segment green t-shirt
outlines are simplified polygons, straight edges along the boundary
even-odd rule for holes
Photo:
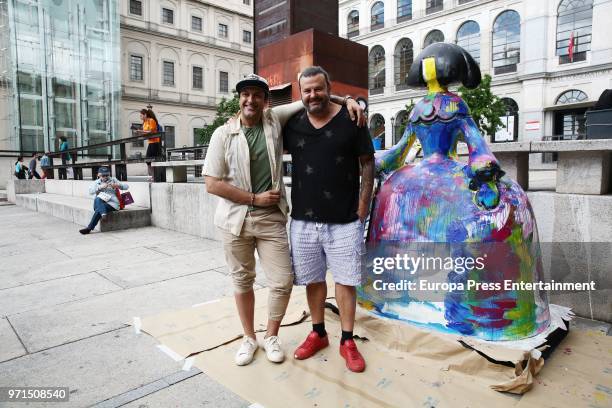
[[[272,181],[269,158],[266,144],[266,140],[262,124],[251,128],[241,127],[246,137],[249,148],[250,158],[250,171],[252,192],[258,194],[270,190],[272,186]]]

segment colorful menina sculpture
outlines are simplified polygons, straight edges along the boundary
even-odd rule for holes
[[[479,85],[481,77],[478,65],[466,51],[454,44],[436,43],[424,49],[413,64],[408,77],[408,85],[428,87],[428,94],[413,108],[403,137],[396,145],[376,157],[377,170],[385,179],[375,200],[371,215],[368,239],[368,258],[370,267],[365,284],[359,290],[359,304],[374,312],[389,317],[408,321],[424,326],[489,340],[515,340],[532,336],[549,328],[550,315],[546,293],[542,291],[505,289],[507,284],[538,281],[542,279],[542,266],[535,219],[527,196],[516,182],[506,177],[470,115],[468,106],[458,95],[448,91],[448,84],[459,81],[469,89]],[[373,273],[371,268],[374,258],[397,258],[398,253],[422,258],[422,267],[427,259],[442,272],[447,289],[452,282],[457,289],[443,292],[439,302],[432,301],[435,292],[385,290],[381,283],[413,282],[421,286],[425,275],[405,267],[394,267],[381,274]],[[405,157],[417,137],[423,148],[423,160],[415,164],[404,164]],[[469,155],[467,165],[457,160],[456,145],[460,138],[468,145]],[[449,256],[441,260],[440,251]],[[472,258],[472,265],[467,265],[466,259]],[[421,243],[438,243],[425,246]]]

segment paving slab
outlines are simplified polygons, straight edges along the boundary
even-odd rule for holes
[[[38,250],[5,257],[2,260],[0,264],[0,274],[4,274],[4,272],[16,270],[25,270],[35,265],[44,263],[46,264],[70,259],[68,256],[54,248],[45,249],[44,247]],[[14,235],[12,239],[16,239]]]
[[[106,293],[116,291],[122,288],[96,273],[89,273],[60,279],[56,279],[48,281],[6,289],[0,290],[0,317],[8,316],[40,308],[45,308],[63,303],[96,296]]]
[[[112,250],[127,249],[141,247],[145,247],[169,256],[174,256],[216,248],[220,247],[220,242],[198,238],[185,234],[176,235],[173,233],[169,236],[162,230],[158,229],[163,236],[161,240],[157,239],[133,239],[133,236],[107,233],[93,233],[70,244],[61,246],[61,251],[71,257],[77,257],[90,256],[99,253],[99,249],[98,245],[104,245],[105,250]]]
[[[59,247],[62,252],[73,258],[77,258],[98,255],[100,252],[101,247],[106,251],[113,251],[130,249],[144,246],[142,242],[122,240],[107,233],[93,232],[86,236],[79,235],[78,239],[71,240],[69,243],[65,243]],[[78,233],[76,229],[74,233]]]
[[[247,407],[251,404],[233,393],[211,379],[203,373],[194,376],[141,398],[122,406],[126,408],[151,408],[164,407],[168,408],[191,407],[205,407],[242,408]]]
[[[169,279],[192,274],[224,266],[226,264],[223,252],[216,249],[179,255],[164,259],[136,264],[129,268],[112,268],[99,271],[99,273],[118,285],[124,288],[140,286]]]
[[[588,319],[580,317],[574,317],[570,323],[570,330],[585,331],[593,331],[608,335],[612,335],[611,331],[612,329],[612,324],[606,322],[595,320]]]
[[[54,261],[35,262],[27,266],[0,267],[0,273],[4,274],[0,284],[0,288],[8,288],[48,280],[92,272],[105,269],[122,270],[139,263],[167,258],[165,254],[149,249],[141,247],[125,249],[108,250],[103,246],[99,246],[97,255],[93,255],[74,259],[62,254],[64,258]],[[26,256],[20,254],[19,258]]]
[[[181,240],[188,238],[193,238],[193,236],[178,232],[154,227],[146,227],[142,228],[124,230],[107,232],[105,233],[123,240],[126,242],[135,241],[144,246],[152,246],[169,242]]]
[[[135,316],[141,317],[181,308],[231,295],[233,291],[230,278],[212,270],[196,274],[139,287],[122,290],[91,298],[31,311],[12,316],[11,323],[29,351],[33,352],[114,330],[132,322]]]
[[[221,249],[222,245],[220,241],[218,241],[202,238],[194,238],[190,239],[183,239],[173,242],[167,242],[151,246],[146,244],[146,247],[166,254],[172,256],[181,255],[194,252],[198,252],[210,249]],[[186,237],[190,237],[189,235],[185,235]]]
[[[65,238],[47,239],[39,239],[30,237],[30,239],[20,239],[16,242],[12,242],[0,244],[0,257],[4,258],[6,257],[23,254],[27,254],[32,252],[47,248],[56,248],[63,240],[65,243]],[[14,228],[8,228],[0,219],[0,225],[2,225],[3,232],[7,230],[7,234],[21,233],[24,231],[16,227]],[[59,251],[66,255],[71,256],[63,251]]]
[[[0,362],[15,358],[26,354],[26,351],[6,318],[0,318]]]
[[[157,340],[145,335],[136,335],[131,328],[126,328],[22,357],[0,364],[0,386],[64,386],[70,388],[70,402],[52,406],[71,407],[82,407],[91,405],[147,384],[181,370],[180,366],[156,348]],[[23,403],[6,404],[7,407],[22,407]]]

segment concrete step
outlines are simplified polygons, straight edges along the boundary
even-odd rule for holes
[[[74,223],[78,225],[84,226],[88,225],[93,213],[93,199],[89,198],[71,196],[48,193],[35,193],[31,194],[20,194],[16,195],[16,204],[22,206],[31,210],[51,215]],[[106,219],[101,221],[95,229],[101,231],[109,231],[147,226],[151,225],[151,213],[149,208],[141,207],[133,205],[128,205],[124,210],[111,212]]]
[[[0,202],[6,202],[8,200],[8,196],[6,190],[0,190]]]

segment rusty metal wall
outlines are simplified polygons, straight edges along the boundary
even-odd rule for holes
[[[368,97],[368,50],[366,46],[325,33],[310,29],[291,36],[285,39],[258,49],[257,54],[258,73],[266,78],[272,87],[291,83],[292,100],[300,99],[297,74],[307,67],[313,65],[320,65],[329,72],[332,83],[332,93],[340,95],[349,94],[355,97]]]
[[[254,5],[255,39],[255,50],[259,48],[284,39],[292,35],[312,28],[323,32],[338,35],[338,0],[287,0],[283,1],[273,0],[257,0]]]

